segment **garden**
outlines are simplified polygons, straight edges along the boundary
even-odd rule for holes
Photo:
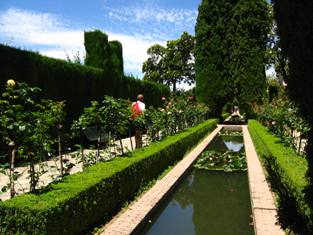
[[[285,234],[313,234],[313,108],[312,31],[311,13],[313,5],[307,1],[301,2],[274,0],[270,3],[264,0],[246,1],[202,0],[198,9],[194,36],[184,31],[177,40],[170,40],[163,44],[151,45],[147,52],[148,57],[142,65],[143,78],[139,79],[124,72],[122,45],[119,41],[109,41],[107,35],[99,30],[84,32],[86,58],[82,61],[53,59],[37,53],[0,44],[0,211],[0,234],[98,234],[102,232],[101,228],[139,198],[206,140],[211,133],[216,134],[203,149],[175,186],[170,194],[156,206],[166,209],[162,212],[155,212],[161,219],[173,213],[178,227],[185,225],[196,234],[207,234],[211,232],[230,234],[257,234],[257,228],[248,176],[249,171],[248,156],[243,130],[247,127],[252,139],[252,144],[260,161],[274,198],[277,209],[277,221],[273,221]],[[139,234],[151,234],[155,231],[171,231],[154,216],[147,224],[135,231]],[[181,90],[177,87],[182,83],[195,85],[189,90]],[[275,70],[275,76],[266,76],[265,71],[268,67]],[[178,215],[190,217],[187,223],[180,221]],[[140,101],[146,105],[140,109],[136,105]],[[210,221],[217,220],[208,227],[205,218]],[[222,219],[212,213],[224,214]],[[234,216],[232,212],[241,212]]]

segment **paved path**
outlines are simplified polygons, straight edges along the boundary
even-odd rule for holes
[[[260,162],[259,160],[249,133],[247,126],[242,126],[242,130],[243,132],[245,149],[247,160],[248,170],[249,184],[251,200],[255,231],[256,235],[285,235],[284,231],[280,227],[280,226],[275,224],[277,220],[277,211],[276,207],[274,203],[273,195],[267,182]]]
[[[214,137],[219,131],[223,127],[219,126],[208,136],[179,162],[169,173],[160,180],[156,182],[154,186],[136,201],[132,203],[126,210],[121,212],[100,230],[104,231],[99,234],[103,235],[130,234],[140,227],[153,210],[160,202],[161,199],[165,197],[175,185],[182,177],[188,168],[190,168],[200,153],[204,150],[207,145]]]

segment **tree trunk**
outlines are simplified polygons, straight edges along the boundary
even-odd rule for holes
[[[134,150],[133,145],[132,139],[131,128],[131,123],[129,126],[129,136],[131,147],[132,152]]]
[[[61,140],[61,135],[59,132],[58,139],[58,151],[60,159],[60,173],[62,177],[64,174],[63,159],[62,151]]]
[[[34,192],[35,191],[37,182],[36,183],[35,168],[34,162],[32,156],[30,156],[30,174],[29,172],[30,176],[30,192]]]
[[[97,145],[97,149],[96,158],[96,162],[98,162],[100,157],[100,149],[101,137],[101,133],[99,137],[98,136]]]
[[[10,180],[10,195],[12,199],[15,196],[16,192],[15,193],[14,176],[14,164],[16,151],[14,145],[9,148],[10,153],[9,151],[10,161],[10,170],[9,174]]]
[[[84,153],[84,144],[83,137],[83,133],[81,130],[81,156],[83,167],[83,169],[86,165]]]
[[[120,144],[121,148],[121,151],[124,156],[123,144],[121,139],[119,139]]]
[[[176,81],[173,81],[173,93],[176,93]]]

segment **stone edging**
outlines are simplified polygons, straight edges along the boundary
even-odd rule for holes
[[[247,161],[248,171],[249,185],[251,201],[251,205],[253,214],[254,222],[254,229],[256,235],[285,235],[284,231],[276,224],[277,218],[277,211],[276,207],[274,203],[273,195],[268,184],[267,183],[261,164],[259,160],[247,127],[246,125],[242,125],[242,130],[244,139],[244,143]]]
[[[161,180],[157,181],[155,185],[149,190],[141,196],[138,200],[134,202],[128,207],[126,211],[120,213],[104,226],[103,231],[101,235],[131,234],[138,230],[147,219],[154,209],[160,202],[174,187],[180,180],[187,170],[191,167],[193,163],[201,152],[205,149],[208,144],[222,128],[222,126],[219,126],[212,132],[199,144],[189,153],[165,176]]]

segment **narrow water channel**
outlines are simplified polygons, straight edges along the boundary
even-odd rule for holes
[[[204,170],[193,168],[188,173],[184,179],[165,200],[150,219],[143,229],[138,234],[159,235],[235,235],[246,235],[254,234],[251,216],[251,208],[248,184],[247,172],[243,171],[238,171],[228,172],[212,170]],[[217,136],[206,149],[222,152],[227,151],[242,151],[243,145],[242,137],[227,136],[227,138]]]

